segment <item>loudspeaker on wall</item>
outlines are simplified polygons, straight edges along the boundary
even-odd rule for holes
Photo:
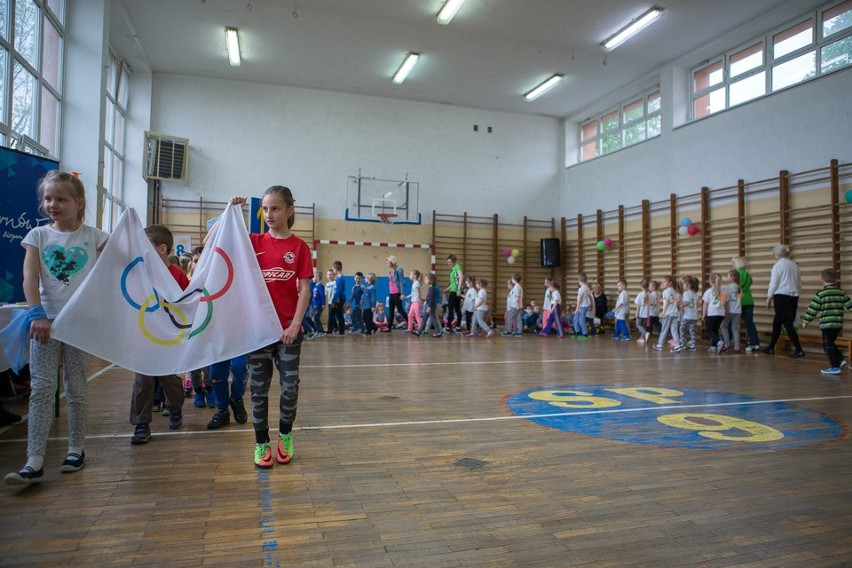
[[[541,258],[541,267],[560,267],[560,240],[557,238],[545,238],[540,240]]]

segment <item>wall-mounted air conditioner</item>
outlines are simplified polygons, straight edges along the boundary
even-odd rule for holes
[[[188,162],[189,152],[188,139],[145,131],[144,179],[151,180],[178,181],[186,184],[188,170]]]

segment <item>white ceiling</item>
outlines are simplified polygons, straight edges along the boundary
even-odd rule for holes
[[[664,65],[690,54],[696,60],[683,62],[690,66],[735,45],[709,46],[716,40],[745,41],[822,4],[824,0],[658,0],[665,11],[663,18],[608,55],[605,66],[600,42],[655,4],[650,0],[468,0],[448,26],[437,25],[434,18],[444,0],[113,0],[110,42],[135,70],[285,85],[517,113],[570,117],[593,106],[603,96],[649,76]],[[243,58],[241,67],[228,66],[224,33],[225,26],[239,27]],[[533,103],[522,100],[522,94],[555,72],[566,74],[566,81]],[[423,57],[405,83],[395,86],[390,79],[408,51],[419,51]]]

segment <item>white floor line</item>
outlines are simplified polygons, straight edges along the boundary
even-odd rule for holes
[[[605,358],[579,358],[557,359],[509,360],[466,361],[446,362],[433,362],[411,363],[392,362],[363,364],[356,364],[300,365],[300,369],[330,369],[353,368],[396,367],[460,366],[481,365],[533,364],[538,363],[594,362],[598,362],[603,361],[612,362],[612,358]],[[638,361],[649,362],[647,358],[643,357],[641,358],[623,358],[617,360],[620,361]]]
[[[634,408],[612,408],[596,410],[583,410],[525,415],[509,415],[485,417],[373,423],[343,424],[295,427],[294,431],[313,431],[399,427],[486,422],[540,418],[553,418],[597,414],[611,414],[666,410],[676,410],[738,406],[750,406],[779,403],[792,403],[849,399],[852,395],[745,401],[681,405],[663,405]],[[183,430],[159,432],[153,433],[152,437],[179,436],[253,432],[252,428],[228,428],[220,430]],[[132,437],[132,433],[120,434],[87,435],[87,439],[116,439]],[[0,444],[26,442],[26,439],[11,439],[9,440],[0,440]],[[51,441],[67,440],[67,437],[52,437]]]

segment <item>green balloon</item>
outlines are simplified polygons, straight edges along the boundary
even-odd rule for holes
[[[606,247],[604,241],[598,241],[595,246],[598,251],[604,251]]]

